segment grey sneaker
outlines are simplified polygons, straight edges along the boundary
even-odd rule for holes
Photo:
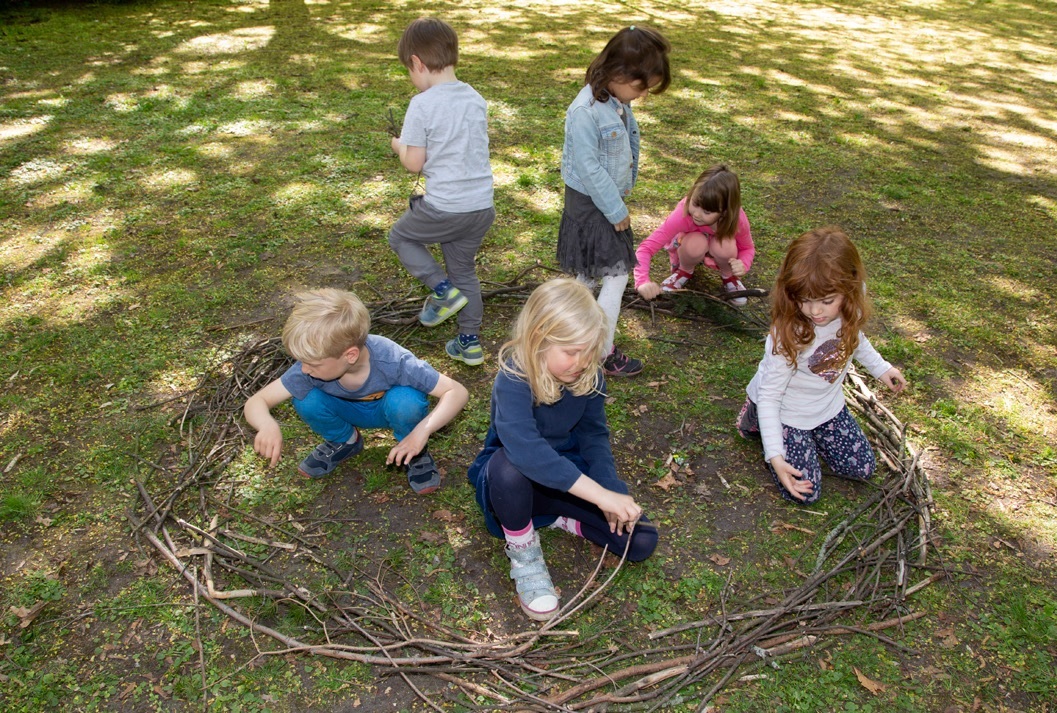
[[[358,429],[354,429],[355,440],[351,442],[341,443],[325,441],[314,449],[300,464],[299,470],[302,475],[313,479],[324,477],[333,471],[340,463],[361,452],[364,447],[363,439]]]
[[[424,495],[437,490],[441,484],[441,476],[434,460],[425,447],[419,454],[404,463],[410,488],[417,494]]]
[[[459,336],[457,336],[446,343],[445,351],[449,357],[471,366],[483,364],[484,360],[484,351],[479,339],[476,338],[465,344]]]
[[[419,320],[422,325],[429,327],[435,327],[458,312],[468,303],[468,299],[456,287],[450,286],[443,297],[437,297],[435,293],[428,296],[419,315]]]
[[[535,533],[531,544],[523,548],[513,548],[507,544],[505,551],[511,563],[510,578],[514,580],[521,608],[531,619],[539,621],[549,621],[558,611],[559,601],[543,556],[538,533]]]

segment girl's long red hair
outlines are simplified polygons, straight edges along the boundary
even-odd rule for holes
[[[778,274],[773,293],[771,334],[776,355],[784,355],[795,370],[799,353],[814,340],[814,324],[801,310],[802,302],[809,299],[819,299],[835,294],[843,296],[841,311],[842,325],[838,335],[845,358],[849,358],[858,345],[858,336],[871,311],[865,288],[865,269],[857,249],[845,233],[838,226],[825,226],[802,234],[789,245]]]

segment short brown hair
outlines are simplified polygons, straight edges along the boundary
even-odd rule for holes
[[[417,18],[405,29],[398,43],[397,51],[399,59],[404,66],[410,68],[412,55],[418,56],[428,70],[435,72],[450,66],[454,67],[458,60],[458,38],[453,28],[444,21],[433,18]]]
[[[299,361],[317,362],[323,359],[340,357],[350,347],[363,347],[370,329],[370,314],[362,302],[353,293],[332,288],[326,288],[298,293],[295,297],[295,305],[285,324],[282,335],[283,344],[289,354]]]

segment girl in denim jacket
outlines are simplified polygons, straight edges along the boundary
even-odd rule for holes
[[[607,316],[608,326],[604,372],[611,376],[632,376],[642,371],[642,362],[626,357],[614,344],[616,325],[630,270],[636,265],[634,242],[628,210],[624,202],[638,176],[639,130],[629,104],[650,93],[659,94],[670,85],[669,42],[657,31],[634,26],[620,30],[588,67],[584,86],[567,110],[561,170],[565,188],[565,202],[558,236],[557,259],[561,268],[592,287],[597,279],[602,281],[597,300]]]

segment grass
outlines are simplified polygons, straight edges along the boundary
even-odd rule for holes
[[[674,44],[672,88],[636,107],[644,138],[640,181],[630,199],[634,229],[643,238],[661,221],[702,168],[722,160],[738,173],[759,253],[749,286],[767,286],[791,237],[827,222],[845,226],[863,254],[877,311],[870,338],[911,379],[911,393],[887,401],[912,428],[936,488],[943,561],[957,573],[949,586],[933,585],[911,603],[929,613],[898,635],[915,655],[850,637],[755,680],[732,683],[718,702],[722,710],[1045,709],[1056,686],[1057,616],[1052,603],[1057,527],[1055,279],[1057,200],[1054,76],[1057,17],[1047,2],[982,2],[678,3],[429,2],[412,7],[376,2],[157,1],[67,3],[26,0],[0,8],[0,522],[1,559],[0,709],[106,709],[105,699],[135,710],[202,705],[191,598],[172,572],[146,562],[122,523],[137,478],[163,478],[183,465],[185,436],[172,427],[180,402],[149,408],[179,394],[250,336],[278,334],[291,292],[320,285],[395,297],[415,288],[384,240],[415,182],[389,153],[384,114],[401,115],[413,90],[394,54],[400,29],[421,12],[445,17],[461,35],[459,75],[488,98],[498,218],[478,259],[482,278],[502,282],[536,260],[551,264],[561,204],[561,120],[588,63],[616,28],[635,22],[659,27]],[[739,594],[795,585],[809,536],[780,522],[817,531],[826,520],[776,502],[756,445],[737,440],[730,425],[761,353],[755,337],[720,327],[624,313],[620,344],[650,368],[641,379],[612,384],[609,415],[625,476],[666,534],[657,557],[620,575],[604,607],[583,615],[582,632],[604,632],[609,611],[619,611],[645,630],[712,613],[728,576]],[[448,472],[446,487],[426,505],[410,500],[401,476],[382,465],[390,441],[373,435],[355,469],[337,482],[304,483],[291,470],[314,440],[290,409],[280,409],[287,446],[280,469],[269,470],[249,449],[233,465],[241,504],[262,516],[333,519],[321,530],[349,562],[383,560],[408,581],[407,597],[450,622],[505,630],[509,594],[498,547],[483,533],[463,472],[485,432],[492,361],[479,371],[446,362],[439,334],[418,332],[406,345],[470,387],[471,405],[432,447]],[[386,686],[361,667],[302,657],[254,661],[253,642],[212,610],[200,609],[211,709],[291,710],[376,702]],[[579,586],[590,564],[585,550],[550,536],[555,569],[566,591]],[[695,475],[667,492],[653,486],[671,453],[687,460]],[[516,310],[489,306],[483,337],[493,354]],[[832,516],[855,502],[858,490],[830,485],[819,506]],[[272,608],[260,616],[295,628],[296,609]],[[46,606],[25,630],[10,607]],[[862,687],[854,669],[887,687],[875,696]],[[412,699],[391,692],[390,707],[412,709]],[[442,508],[462,519],[446,523],[431,516]],[[657,337],[705,345],[689,349]]]

